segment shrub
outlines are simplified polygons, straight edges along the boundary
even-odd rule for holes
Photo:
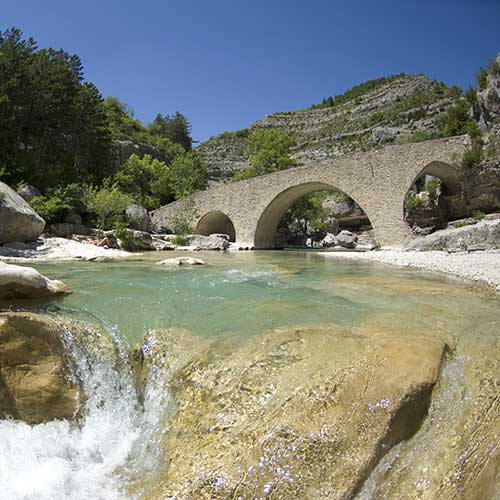
[[[119,222],[116,223],[114,228],[115,232],[115,237],[120,240],[121,246],[123,249],[132,252],[146,250],[150,248],[140,240],[134,237],[133,231],[129,229],[125,223]]]
[[[187,243],[187,236],[193,233],[193,222],[197,216],[197,212],[194,199],[190,198],[187,198],[181,201],[173,219],[173,225],[172,229],[175,235],[173,242],[176,245],[182,245]]]
[[[436,132],[431,131],[419,130],[405,137],[403,140],[404,143],[416,143],[434,139],[438,138],[440,134]]]
[[[107,229],[125,220],[124,214],[127,206],[133,203],[133,198],[129,195],[120,191],[117,186],[105,187],[100,189],[90,186],[87,190],[84,198],[87,206],[97,217],[100,230]]]
[[[480,210],[475,210],[473,213],[473,217],[478,220],[483,220],[486,215],[485,213]]]
[[[423,205],[423,202],[421,198],[416,196],[415,193],[409,193],[406,199],[405,204],[406,208],[408,211],[415,210],[419,208]]]
[[[73,209],[81,202],[82,194],[81,188],[76,184],[70,184],[65,187],[61,187],[50,190],[46,196],[42,196],[34,197],[30,202],[31,205],[40,216],[49,224],[59,223],[63,221],[69,210]]]
[[[469,173],[474,170],[483,158],[483,150],[481,146],[477,145],[473,145],[464,152],[460,165],[460,170],[462,174]]]
[[[430,179],[426,184],[425,189],[429,196],[430,201],[435,201],[437,193],[437,190],[440,184],[440,181],[435,179]]]

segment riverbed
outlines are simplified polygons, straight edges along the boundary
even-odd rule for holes
[[[251,337],[281,328],[333,326],[350,331],[364,324],[378,324],[392,330],[414,331],[444,339],[448,347],[447,357],[425,424],[409,443],[404,443],[388,458],[395,481],[411,464],[416,465],[407,477],[427,476],[428,481],[437,480],[433,471],[426,472],[426,455],[432,443],[446,448],[472,418],[482,393],[468,382],[476,381],[478,367],[490,363],[485,372],[499,383],[492,364],[497,359],[500,342],[500,302],[497,296],[473,288],[464,282],[423,271],[358,260],[330,259],[313,252],[287,251],[225,253],[196,253],[207,265],[190,268],[164,268],[156,262],[174,256],[173,252],[148,254],[133,260],[110,262],[80,262],[36,263],[36,269],[52,279],[63,280],[75,292],[63,300],[44,305],[11,307],[89,323],[112,333],[124,356],[142,340],[147,331],[160,328],[184,329],[204,341],[230,338],[243,345]],[[14,421],[0,421],[0,491],[6,492],[8,500],[72,500],[141,498],[142,491],[129,487],[137,478],[148,474],[166,460],[157,446],[157,434],[167,408],[173,409],[168,386],[151,386],[143,407],[135,395],[130,375],[111,367],[88,367],[82,359],[81,368],[89,399],[86,418],[78,428],[61,421],[31,427]],[[368,479],[359,495],[360,499],[382,498],[382,480],[388,482],[382,463]],[[441,422],[447,420],[447,429],[432,426],[432,419]],[[498,413],[491,417],[498,423]]]

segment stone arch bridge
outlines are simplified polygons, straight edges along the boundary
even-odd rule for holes
[[[408,190],[419,177],[425,174],[436,176],[442,180],[448,194],[455,194],[459,188],[456,165],[466,147],[465,136],[411,144],[390,146],[377,150],[349,155],[323,161],[307,166],[294,168],[238,182],[224,184],[195,194],[190,197],[196,207],[192,222],[197,234],[225,233],[230,235],[232,240],[242,245],[259,249],[274,248],[274,236],[280,220],[291,205],[299,198],[312,192],[333,189],[344,192],[359,204],[371,222],[377,243],[382,246],[401,243],[409,234],[409,229],[404,219],[404,203]],[[171,227],[176,211],[183,207],[182,202],[175,202],[153,211],[151,217],[153,228],[158,231]]]

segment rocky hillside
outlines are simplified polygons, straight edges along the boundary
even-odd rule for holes
[[[277,113],[271,114],[256,122],[248,129],[235,132],[226,132],[198,146],[206,155],[212,182],[221,182],[248,167],[245,142],[250,132],[258,128],[275,127],[292,134],[296,142],[294,157],[301,164],[377,147],[389,142],[414,142],[439,136],[440,123],[447,108],[461,99],[459,88],[450,88],[423,75],[416,76],[401,74],[364,83],[335,98],[328,98],[323,103],[304,110]]]

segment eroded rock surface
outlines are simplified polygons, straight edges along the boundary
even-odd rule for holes
[[[12,417],[33,424],[45,422],[55,419],[72,419],[77,413],[81,394],[79,385],[73,380],[71,368],[72,362],[67,355],[62,338],[65,333],[63,325],[39,315],[27,313],[0,313],[0,418]]]
[[[0,299],[6,299],[10,300],[21,299],[36,299],[67,294],[71,293],[71,289],[61,281],[57,280],[51,280],[41,274],[33,268],[14,265],[0,262]]]
[[[173,374],[172,387],[179,406],[164,439],[165,453],[170,463],[149,495],[147,499],[210,499],[217,498],[338,499],[351,498],[384,453],[398,442],[413,435],[426,415],[432,389],[438,375],[444,348],[443,342],[426,336],[404,338],[387,333],[359,328],[353,332],[333,327],[301,328],[275,331],[251,339],[238,349],[223,349],[219,342],[204,349]],[[167,341],[163,360],[171,359]]]
[[[27,242],[36,240],[43,231],[45,226],[45,222],[30,206],[21,196],[4,183],[0,182],[0,244],[14,241]]]

